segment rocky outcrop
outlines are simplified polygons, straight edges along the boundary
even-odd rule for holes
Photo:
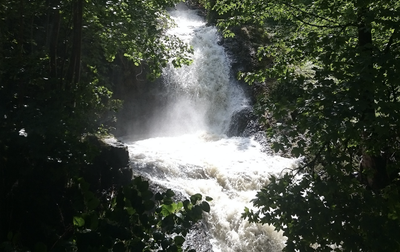
[[[241,71],[245,72],[250,71],[253,67],[255,63],[255,52],[249,39],[249,35],[246,29],[238,27],[234,27],[230,29],[235,35],[234,37],[224,38],[222,40],[222,44],[225,48],[228,55],[231,61],[231,66],[234,73]]]
[[[225,134],[229,137],[236,136],[243,136],[243,134],[248,126],[250,121],[252,120],[256,120],[256,118],[253,113],[253,109],[250,107],[248,107],[234,113],[232,117],[228,132]]]
[[[127,147],[120,142],[112,140],[102,140],[90,135],[86,140],[98,151],[92,163],[82,171],[83,178],[89,183],[93,191],[98,191],[107,190],[115,186],[121,186],[129,184],[132,178],[132,171],[129,165],[129,153]]]
[[[237,76],[239,72],[248,72],[255,71],[264,67],[270,63],[268,60],[258,61],[257,52],[259,46],[267,42],[267,36],[263,33],[259,34],[258,29],[254,27],[244,26],[240,27],[234,27],[230,30],[236,35],[231,38],[223,38],[221,42],[225,49],[231,61],[232,75]],[[263,145],[267,146],[265,135],[264,130],[260,122],[257,114],[252,107],[248,107],[234,114],[227,134],[229,136],[256,136],[257,140]],[[239,83],[247,95],[250,99],[250,105],[253,106],[257,101],[257,96],[265,92],[267,85],[266,83],[255,83],[251,86],[243,81],[239,81]]]

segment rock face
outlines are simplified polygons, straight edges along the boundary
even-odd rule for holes
[[[253,109],[249,107],[235,113],[232,117],[228,132],[225,134],[229,137],[236,136],[242,136],[246,129],[249,125],[250,120],[254,120],[256,119],[253,113]]]
[[[258,32],[256,28],[242,26],[244,27],[235,27],[231,28],[232,32],[236,35],[232,38],[223,38],[221,42],[225,49],[230,59],[231,63],[232,74],[236,77],[239,72],[247,72],[256,70],[261,68],[268,62],[259,62],[256,53],[258,45],[266,40],[265,35],[254,35]],[[267,142],[265,136],[264,130],[260,123],[257,115],[253,108],[249,107],[237,112],[233,116],[227,135],[230,136],[245,136],[243,137],[253,136],[267,149]],[[257,99],[257,95],[263,92],[266,85],[265,83],[255,83],[251,86],[243,81],[239,81],[239,83],[250,100],[250,105],[254,105]]]
[[[92,164],[87,167],[83,172],[84,179],[91,185],[91,189],[100,191],[105,189],[106,190],[114,186],[119,186],[129,184],[132,178],[132,171],[129,165],[129,153],[127,147],[122,143],[115,141],[109,141],[105,142],[95,137],[89,137],[88,141],[96,147],[99,151],[94,159]]]
[[[229,38],[223,38],[222,43],[226,50],[231,60],[231,64],[232,70],[235,74],[239,71],[243,71],[243,72],[251,70],[255,63],[254,61],[255,53],[254,49],[251,44],[249,40],[249,35],[246,28],[234,27],[230,29],[236,36]]]

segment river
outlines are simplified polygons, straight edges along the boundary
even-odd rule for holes
[[[188,195],[199,193],[212,197],[211,212],[205,215],[204,224],[208,231],[213,251],[229,252],[238,251],[266,251],[270,252],[281,251],[284,246],[285,238],[271,226],[251,224],[240,217],[245,207],[252,207],[251,201],[259,190],[267,183],[269,174],[280,174],[284,168],[292,167],[296,164],[295,160],[265,153],[262,146],[252,137],[226,137],[233,114],[250,106],[248,99],[240,86],[234,79],[230,70],[230,63],[223,47],[219,45],[220,38],[215,27],[207,26],[203,19],[193,10],[177,10],[170,13],[179,26],[169,31],[192,45],[194,49],[194,60],[192,65],[176,69],[169,67],[164,70],[163,83],[166,87],[169,99],[164,108],[162,115],[158,114],[147,137],[127,142],[134,172],[148,178],[156,183]]]

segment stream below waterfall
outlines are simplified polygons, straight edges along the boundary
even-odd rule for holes
[[[133,173],[146,177],[155,183],[175,190],[185,195],[200,193],[214,199],[210,202],[211,212],[205,215],[204,225],[209,234],[212,251],[281,251],[284,246],[285,238],[271,226],[251,224],[241,218],[245,207],[252,207],[251,201],[259,190],[267,183],[269,174],[278,174],[285,168],[292,167],[296,164],[296,160],[266,154],[260,144],[252,137],[227,137],[226,133],[229,128],[233,114],[250,106],[245,93],[231,74],[230,64],[223,47],[219,45],[219,36],[215,27],[207,26],[203,19],[193,10],[170,11],[178,26],[168,31],[192,45],[194,49],[194,60],[192,65],[176,69],[171,67],[164,70],[162,79],[168,93],[168,100],[163,108],[163,113],[158,113],[150,135],[139,139],[123,140],[128,145]],[[196,251],[206,251],[199,247]]]

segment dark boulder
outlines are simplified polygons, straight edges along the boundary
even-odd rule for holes
[[[94,157],[93,163],[83,170],[83,177],[91,186],[91,190],[107,190],[114,186],[125,185],[130,183],[132,178],[132,172],[129,166],[129,153],[127,147],[123,143],[115,141],[104,141],[95,137],[90,137],[89,141],[92,144],[94,148],[98,149],[98,154]]]
[[[245,131],[248,126],[250,121],[255,118],[253,111],[254,110],[250,107],[243,109],[234,113],[231,119],[231,122],[227,133],[226,133],[228,137],[237,136],[243,136],[243,132]]]

